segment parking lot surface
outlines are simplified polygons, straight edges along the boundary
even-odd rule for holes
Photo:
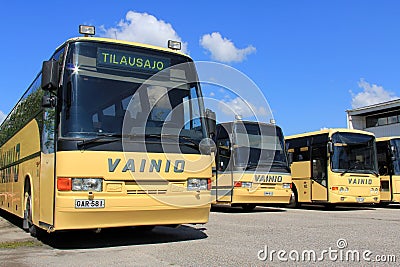
[[[184,225],[178,228],[156,227],[151,232],[131,227],[114,229],[105,229],[97,234],[91,231],[76,231],[47,236],[38,241],[22,230],[18,221],[2,212],[0,219],[0,266],[176,266],[277,266],[281,265],[300,266],[395,266],[400,264],[400,252],[398,248],[400,220],[400,205],[392,205],[386,208],[366,207],[338,207],[334,210],[328,210],[318,206],[308,206],[298,209],[258,207],[253,212],[245,212],[239,208],[214,207],[208,224],[202,225]]]

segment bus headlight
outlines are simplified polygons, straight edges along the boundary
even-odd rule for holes
[[[375,194],[375,195],[379,194],[379,189],[377,188],[371,188],[370,190],[371,194]]]
[[[210,190],[211,188],[211,179],[195,178],[189,178],[187,181],[187,190],[191,191],[206,190]]]
[[[339,192],[342,193],[347,193],[349,190],[349,188],[347,187],[340,187]]]
[[[102,179],[100,178],[72,178],[72,191],[90,191],[101,192],[102,190]]]
[[[291,187],[291,183],[283,183],[282,187],[285,189],[290,189]]]
[[[241,187],[246,188],[251,188],[252,186],[252,182],[242,182],[242,183]]]

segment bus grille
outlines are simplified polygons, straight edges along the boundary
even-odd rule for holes
[[[158,181],[154,180],[156,181],[150,181],[130,182],[126,182],[125,185],[126,190],[127,194],[134,195],[159,195],[166,194],[168,189],[169,185],[167,181]]]
[[[153,195],[157,195],[166,194],[167,192],[167,190],[143,190],[140,189],[136,190],[127,190],[127,194],[138,195],[144,195],[148,194]]]

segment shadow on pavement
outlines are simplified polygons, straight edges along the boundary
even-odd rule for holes
[[[336,205],[338,206],[333,206],[317,205],[319,204],[311,205],[303,204],[299,207],[295,209],[302,210],[307,210],[326,211],[348,211],[367,210],[375,210],[376,207],[372,205],[350,205],[342,206]]]
[[[212,212],[229,213],[259,213],[278,212],[286,212],[286,210],[279,207],[272,207],[258,206],[253,210],[247,211],[249,210],[245,210],[241,207],[233,207],[221,205],[213,205],[211,209]]]
[[[155,244],[177,242],[202,239],[209,237],[202,231],[206,229],[198,229],[188,226],[182,226],[178,228],[174,228],[161,226],[158,226],[151,230],[144,227],[129,227],[102,229],[99,234],[91,230],[80,230],[59,232],[48,234],[44,234],[39,238],[43,243],[57,249],[89,249],[109,247],[130,246],[148,244]]]
[[[49,234],[41,229],[38,239],[43,243],[57,249],[88,249],[108,247],[127,246],[147,244],[152,244],[167,243],[203,239],[209,237],[203,231],[207,229],[202,226],[195,228],[188,225],[184,225],[177,228],[158,226],[153,229],[150,227],[132,227],[110,228],[102,229],[101,233],[96,233],[92,230],[76,230],[56,232]],[[22,228],[22,219],[10,213],[0,210],[0,217],[12,224],[16,231],[16,235],[28,235]]]

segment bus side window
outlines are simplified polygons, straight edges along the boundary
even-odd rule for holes
[[[217,167],[219,171],[225,171],[229,164],[229,162],[231,154],[229,143],[229,139],[221,139],[217,141],[218,151],[218,165]]]
[[[378,163],[379,175],[388,175],[389,173],[389,168],[390,156],[388,152],[387,143],[385,142],[380,142],[376,144],[377,150],[377,159]]]
[[[294,162],[303,161],[308,161],[310,160],[308,147],[301,147],[299,148],[294,148],[293,156],[293,160]]]
[[[231,156],[231,144],[228,132],[227,131],[223,126],[218,125],[216,129],[216,137],[215,135],[217,148],[216,163],[216,167],[218,171],[225,171],[229,166],[229,164]]]
[[[325,186],[327,185],[326,181],[327,165],[327,147],[323,145],[323,146],[312,147],[312,179]]]

